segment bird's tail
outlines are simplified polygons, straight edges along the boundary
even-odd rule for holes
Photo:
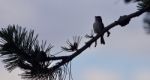
[[[105,41],[103,35],[100,40],[101,44],[105,44]]]
[[[95,41],[95,48],[97,45],[97,41]]]

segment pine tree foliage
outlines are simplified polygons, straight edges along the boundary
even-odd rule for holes
[[[150,7],[150,0],[124,0],[125,2],[126,3],[137,2],[138,5],[137,6],[138,9],[140,10],[147,7]],[[150,33],[150,12],[149,9],[145,15],[144,20],[143,18],[144,26],[143,26],[145,30],[149,35]]]
[[[138,6],[136,6],[140,9],[147,8],[145,7],[150,7],[150,0],[142,0],[138,2]]]
[[[53,69],[52,64],[53,61],[49,60],[50,61],[45,61],[45,59],[52,56],[54,57],[54,55],[51,55],[50,52],[53,47],[51,44],[47,46],[45,41],[44,43],[44,40],[40,46],[38,39],[37,41],[38,35],[34,35],[34,31],[32,30],[31,30],[28,32],[26,28],[23,28],[17,25],[18,26],[12,25],[10,25],[6,28],[2,28],[0,32],[0,57],[4,58],[3,59],[4,64],[5,62],[5,68],[6,66],[7,70],[11,72],[13,70],[17,67],[21,68],[24,72],[25,73],[21,74],[22,78],[25,78],[35,80],[54,80],[58,79],[59,80],[63,80],[68,69],[67,65],[65,65],[59,68],[55,69]]]
[[[33,35],[35,34],[34,30],[27,31],[27,29],[25,28],[23,28],[17,25],[10,25],[6,28],[2,28],[0,31],[0,57],[3,58],[3,62],[5,63],[5,68],[6,66],[7,70],[11,72],[13,70],[18,67],[25,72],[21,74],[22,78],[26,79],[35,80],[65,80],[67,75],[69,74],[69,80],[71,79],[71,67],[70,63],[74,58],[80,54],[85,50],[89,48],[94,42],[102,36],[103,36],[105,32],[107,32],[112,28],[118,25],[122,26],[126,26],[130,21],[133,18],[137,17],[146,12],[149,12],[150,5],[150,1],[148,0],[124,0],[127,2],[132,2],[130,1],[138,2],[138,8],[139,10],[134,13],[132,13],[128,15],[120,16],[120,18],[109,25],[105,27],[103,31],[95,36],[94,35],[92,32],[89,36],[87,33],[86,37],[90,39],[80,48],[79,47],[80,42],[82,37],[78,36],[73,37],[73,42],[72,42],[68,40],[67,42],[67,46],[63,46],[61,47],[63,51],[72,52],[74,53],[68,56],[56,56],[51,54],[51,51],[53,47],[53,45],[49,44],[48,46],[46,42],[42,41],[42,45],[38,40],[38,35]],[[150,22],[147,18],[146,22]],[[59,62],[54,62],[57,61]]]
[[[127,3],[132,2],[137,2],[142,0],[123,0]]]

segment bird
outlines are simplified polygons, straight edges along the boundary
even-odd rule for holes
[[[93,24],[93,29],[95,34],[99,34],[103,31],[104,27],[104,24],[103,24],[101,16],[95,16],[95,20]],[[100,40],[101,44],[105,44],[105,41],[103,36],[102,35]],[[107,30],[107,36],[111,35],[110,34],[109,30],[108,32]],[[95,41],[95,48],[97,44],[97,41]],[[103,33],[103,35],[104,35],[104,34]]]

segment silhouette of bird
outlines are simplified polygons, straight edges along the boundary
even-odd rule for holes
[[[101,16],[95,16],[95,21],[93,25],[93,27],[94,33],[99,34],[102,32],[104,28],[104,24],[103,24]],[[100,40],[101,44],[105,44],[105,41],[103,36],[102,35]],[[110,34],[110,33],[111,32],[107,31],[107,36],[111,35]],[[97,41],[95,41],[95,48],[97,44]]]

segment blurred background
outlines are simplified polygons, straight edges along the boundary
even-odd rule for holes
[[[78,35],[83,36],[82,43],[81,47],[87,40],[84,37],[86,33],[90,33],[93,27],[92,27],[94,20],[94,16],[102,16],[103,21],[105,26],[106,26],[118,19],[120,16],[129,14],[133,12],[137,11],[137,3],[125,4],[123,0],[0,0],[0,27],[2,28],[6,27],[10,24],[17,24],[28,29],[34,29],[37,34],[39,34],[39,41],[45,40],[49,43],[51,43],[55,46],[51,53],[56,53],[61,50],[60,46],[64,46],[67,39],[72,39],[72,36]],[[139,17],[132,19],[130,23],[126,27],[122,27],[118,26],[110,30],[111,36],[107,38],[105,36],[106,45],[98,45],[95,49],[94,45],[93,45],[72,61],[72,74],[74,80],[150,80],[150,48],[150,35],[148,35],[144,29],[143,24],[143,18],[145,17],[145,13]],[[17,76],[23,71],[17,69],[10,73],[4,68],[4,64],[0,61],[0,80],[24,80]],[[66,53],[61,54],[65,55]]]

